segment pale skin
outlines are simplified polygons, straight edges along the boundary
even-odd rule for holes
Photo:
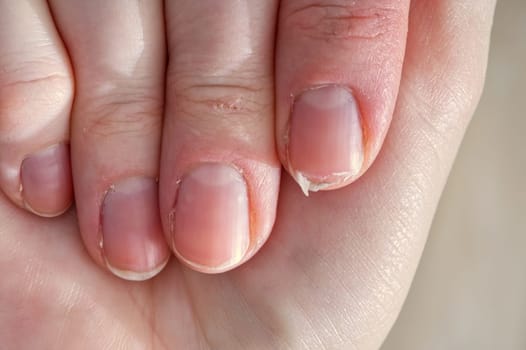
[[[162,7],[156,1],[115,6],[116,2],[19,1],[0,0],[1,26],[0,34],[0,143],[1,184],[4,195],[0,199],[0,271],[4,278],[0,291],[0,338],[8,349],[317,349],[378,349],[397,316],[415,270],[441,192],[458,146],[482,91],[494,2],[441,0],[333,2],[296,1],[277,1],[166,2],[166,28],[162,28]],[[364,154],[318,158],[316,148],[305,155],[298,151],[311,130],[298,131],[297,111],[317,129],[348,130],[354,141],[362,129],[362,143],[351,142],[347,146]],[[61,186],[33,177],[31,171],[39,162],[22,163],[31,155],[55,145],[70,143],[73,178],[68,177],[69,164],[51,166]],[[204,228],[215,222],[224,225],[220,242],[232,238],[231,251],[220,250],[213,239]],[[318,124],[318,109],[348,124]],[[126,193],[143,193],[141,211]],[[212,206],[195,215],[191,209],[196,197],[198,204]],[[77,210],[66,211],[73,197],[73,182]],[[245,240],[228,236],[230,231],[246,233]],[[306,190],[323,189],[304,197],[298,183]],[[309,93],[315,93],[305,106],[298,103]],[[125,279],[149,279],[138,284],[114,276],[109,271]],[[197,233],[192,242],[185,233],[192,228]],[[24,30],[34,28],[28,45]],[[315,104],[319,100],[332,102],[328,108]],[[231,18],[230,13],[245,13],[246,18]],[[215,195],[200,202],[201,192]],[[236,220],[221,221],[234,211]],[[174,250],[179,259],[166,260]],[[327,137],[319,147],[331,147]],[[279,174],[282,164],[290,174]],[[200,273],[232,271],[214,275]],[[120,231],[135,230],[132,236]],[[248,207],[249,219],[242,213]]]

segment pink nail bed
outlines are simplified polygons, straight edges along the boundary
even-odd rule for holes
[[[241,173],[229,165],[216,163],[205,163],[192,170],[183,178],[179,188],[175,207],[171,218],[172,224],[173,245],[177,255],[185,262],[194,268],[203,272],[221,272],[241,262],[249,246],[250,240],[249,205],[246,183]]]

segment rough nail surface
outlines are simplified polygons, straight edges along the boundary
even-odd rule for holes
[[[246,183],[243,177],[237,170],[229,165],[209,163],[201,165],[193,170],[183,178],[179,188],[175,207],[171,218],[172,224],[173,244],[177,255],[185,262],[197,270],[204,272],[221,272],[239,263],[243,258],[248,248],[250,240],[249,206]]]
[[[334,187],[345,182],[360,172],[364,161],[364,155],[363,136],[360,113],[355,99],[349,89],[339,86],[330,85],[315,88],[304,92],[296,98],[292,109],[287,147],[288,165],[291,173],[306,195],[311,191],[316,191]]]
[[[59,144],[33,154],[29,156],[22,162],[20,175],[23,200],[27,209],[41,216],[50,217],[60,215],[69,208],[72,200],[72,184],[69,154],[69,147],[65,144]]]
[[[102,207],[101,219],[102,241],[103,252],[108,268],[116,275],[127,280],[144,280],[154,276],[163,268],[167,261],[169,256],[168,248],[163,235],[160,220],[158,201],[157,184],[155,180],[148,178],[129,178],[113,186],[106,195]]]

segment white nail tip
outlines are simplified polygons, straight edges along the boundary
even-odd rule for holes
[[[217,274],[221,273],[226,272],[233,269],[239,265],[243,260],[243,259],[247,254],[240,255],[241,258],[232,259],[220,265],[216,266],[208,266],[196,263],[189,260],[184,257],[174,248],[173,249],[174,253],[176,257],[180,260],[180,262],[187,266],[193,270],[206,274]],[[172,244],[173,248],[175,246]]]
[[[29,203],[24,200],[23,203],[25,209],[34,214],[43,218],[53,218],[58,217],[67,212],[71,206],[72,203],[68,204],[63,210],[56,213],[46,213],[40,212],[32,208],[29,204]]]
[[[118,269],[114,267],[106,260],[105,262],[107,267],[113,274],[122,279],[130,281],[144,281],[149,279],[155,276],[162,271],[167,264],[169,260],[168,258],[167,260],[153,270],[144,272],[140,272],[125,270]]]

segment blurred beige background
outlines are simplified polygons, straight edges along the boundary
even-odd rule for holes
[[[459,349],[526,350],[526,0],[501,0],[498,4],[493,33],[485,92],[462,146],[441,201],[419,269],[403,310],[382,350],[455,350]]]

